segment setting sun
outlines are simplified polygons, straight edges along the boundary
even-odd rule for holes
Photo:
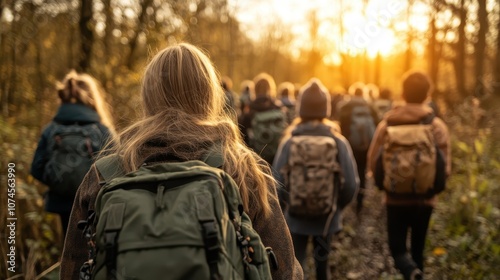
[[[407,3],[399,1],[392,1],[378,0],[365,2],[361,1],[326,1],[322,0],[300,1],[296,0],[286,1],[274,0],[266,4],[256,5],[250,1],[235,1],[231,4],[238,17],[244,25],[245,30],[254,38],[258,40],[260,35],[266,28],[267,20],[280,20],[295,37],[290,44],[292,48],[291,53],[299,55],[299,49],[311,44],[310,23],[307,15],[314,12],[319,24],[315,37],[325,54],[324,59],[325,63],[341,64],[340,54],[346,54],[354,56],[360,54],[366,54],[371,60],[379,54],[386,57],[401,51],[400,43],[405,37],[398,37],[398,31],[406,31],[409,27],[420,30],[427,28],[427,20],[424,9],[415,4],[419,12],[411,17],[409,21],[406,20]]]

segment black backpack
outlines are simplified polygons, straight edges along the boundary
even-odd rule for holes
[[[64,197],[70,198],[74,197],[78,188],[93,162],[93,156],[102,148],[104,140],[104,135],[96,123],[81,125],[75,124],[69,125],[65,125],[54,122],[48,141],[47,149],[49,150],[49,154],[47,163],[44,169],[44,181],[49,187],[49,191],[54,194]]]

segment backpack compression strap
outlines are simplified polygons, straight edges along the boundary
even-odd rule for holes
[[[217,223],[214,212],[213,201],[209,199],[210,200],[205,199],[211,195],[205,192],[203,192],[196,194],[195,201],[197,212],[197,217],[203,229],[203,236],[207,262],[208,262],[211,276],[211,280],[218,280],[222,279],[217,266],[219,259],[219,254],[220,246],[218,238],[218,232]]]

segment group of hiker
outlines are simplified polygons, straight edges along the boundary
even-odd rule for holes
[[[61,104],[52,122],[44,129],[34,157],[31,174],[50,188],[45,198],[45,210],[60,215],[65,236],[60,279],[303,279],[308,246],[312,240],[317,279],[329,279],[331,242],[343,228],[342,213],[355,197],[356,214],[361,217],[367,178],[373,178],[375,186],[384,191],[386,199],[388,244],[396,267],[406,279],[423,279],[425,242],[427,230],[437,194],[444,190],[447,177],[451,170],[448,128],[428,104],[433,86],[428,76],[421,72],[410,72],[404,75],[402,85],[402,102],[392,101],[392,91],[371,84],[355,83],[345,93],[331,93],[315,76],[302,86],[286,81],[277,86],[273,76],[261,72],[252,79],[243,81],[240,94],[233,93],[232,79],[218,74],[207,55],[191,44],[182,43],[160,50],[149,63],[142,78],[141,96],[142,115],[120,133],[115,131],[111,115],[98,82],[89,75],[70,72],[57,86]],[[411,247],[407,248],[406,239],[411,229]]]

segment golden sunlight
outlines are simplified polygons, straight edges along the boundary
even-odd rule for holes
[[[398,35],[410,28],[414,30],[421,30],[427,28],[427,19],[425,10],[416,5],[417,11],[409,19],[406,15],[408,7],[406,1],[390,0],[351,1],[343,0],[334,1],[318,0],[292,0],[282,1],[278,0],[270,1],[265,5],[259,1],[260,5],[256,5],[251,1],[232,1],[233,8],[248,34],[253,34],[256,40],[260,39],[259,34],[266,30],[262,19],[279,19],[294,36],[290,45],[289,53],[299,53],[300,49],[310,45],[310,38],[314,37],[321,42],[316,44],[322,53],[329,54],[324,57],[324,63],[341,64],[339,57],[343,54],[354,55],[365,54],[371,59],[379,55],[386,57],[401,51],[401,46],[405,38]],[[311,11],[315,11],[319,24],[316,35],[311,34],[311,25],[307,16]]]

